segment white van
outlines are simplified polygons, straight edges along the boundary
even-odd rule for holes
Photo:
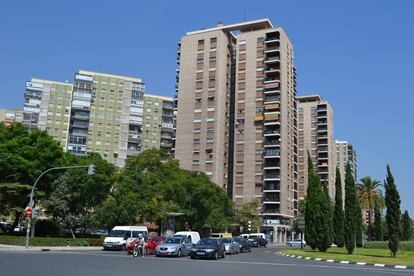
[[[266,239],[266,237],[264,233],[253,233],[249,234],[242,234],[238,237],[247,239],[257,237],[263,237],[261,238]]]
[[[183,236],[187,238],[190,238],[191,242],[195,245],[196,244],[200,241],[200,236],[198,232],[190,231],[179,231],[174,234],[174,236]]]
[[[104,240],[103,245],[104,250],[110,249],[125,250],[126,246],[132,241],[138,238],[140,233],[144,235],[144,236],[148,235],[148,230],[146,226],[115,226]]]

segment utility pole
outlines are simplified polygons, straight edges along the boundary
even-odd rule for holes
[[[88,168],[88,175],[94,175],[95,165],[91,164],[89,165],[75,166],[55,167],[49,169],[43,172],[36,180],[33,186],[31,191],[29,204],[28,209],[29,209],[33,211],[27,216],[27,224],[25,244],[25,248],[29,248],[29,240],[31,224],[33,224],[34,220],[33,215],[34,200],[33,199],[35,188],[42,176],[51,171],[58,170],[72,169],[79,168]]]

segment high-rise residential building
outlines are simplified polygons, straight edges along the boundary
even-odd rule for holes
[[[62,147],[66,147],[72,96],[72,91],[73,87],[71,83],[61,82],[33,78],[26,83],[25,101],[23,111],[23,119],[22,123],[30,129],[46,130],[48,134],[58,140]]]
[[[336,147],[336,152],[337,162],[336,164],[339,169],[341,177],[342,187],[342,193],[344,198],[345,192],[345,176],[347,163],[349,162],[351,166],[351,169],[355,182],[357,182],[357,168],[356,151],[352,144],[346,141],[337,141],[339,140],[335,141]]]
[[[173,134],[174,101],[173,98],[169,97],[146,94],[144,96],[143,127],[142,128],[142,145],[141,150],[154,149],[165,149],[171,154]]]
[[[7,126],[8,126],[14,123],[18,123],[23,121],[23,110],[18,108],[12,110],[0,108],[0,123],[2,123]]]
[[[305,198],[308,185],[308,165],[307,161],[309,152],[315,170],[320,177],[322,184],[326,185],[331,199],[334,199],[335,195],[336,154],[334,135],[333,110],[330,104],[318,95],[312,95],[297,97],[298,103],[298,128],[299,172],[299,198]]]
[[[73,94],[67,150],[78,155],[83,155],[89,152],[96,152],[109,161],[119,166],[123,166],[127,157],[131,155],[135,155],[139,153],[141,149],[141,140],[143,115],[144,95],[144,90],[145,86],[142,79],[138,78],[101,73],[90,71],[81,70],[75,74],[73,89]]]
[[[215,27],[187,33],[180,41],[178,53],[179,71],[177,76],[178,94],[175,155],[184,169],[206,172],[217,185],[227,190],[229,196],[239,205],[256,198],[261,202],[260,211],[265,223],[273,229],[274,241],[282,241],[293,217],[297,212],[297,176],[296,93],[296,76],[292,43],[282,28],[275,28],[267,18],[238,24],[228,25],[219,24]]]

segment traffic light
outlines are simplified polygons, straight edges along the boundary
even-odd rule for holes
[[[248,231],[251,232],[251,221],[248,221]]]
[[[95,172],[95,166],[96,165],[90,164],[88,168],[88,175],[93,175]]]

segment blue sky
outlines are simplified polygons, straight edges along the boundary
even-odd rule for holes
[[[213,26],[220,20],[227,24],[267,17],[276,25],[285,28],[294,45],[299,95],[318,93],[333,104],[335,120],[335,137],[340,140],[347,140],[353,143],[357,149],[359,178],[368,175],[381,180],[385,179],[386,163],[390,163],[402,201],[402,209],[407,209],[414,216],[414,181],[412,176],[414,167],[414,116],[411,108],[414,102],[413,83],[414,77],[414,1],[407,0],[393,1],[370,0],[360,1],[262,1],[219,1],[211,0],[202,9],[198,1],[87,1],[24,0],[18,1],[5,1],[0,7],[0,107],[13,108],[22,106],[25,83],[31,76],[61,81],[72,80],[74,72],[79,69],[86,69],[142,77],[147,85],[147,92],[172,96],[175,82],[176,56],[176,43],[185,32]]]

